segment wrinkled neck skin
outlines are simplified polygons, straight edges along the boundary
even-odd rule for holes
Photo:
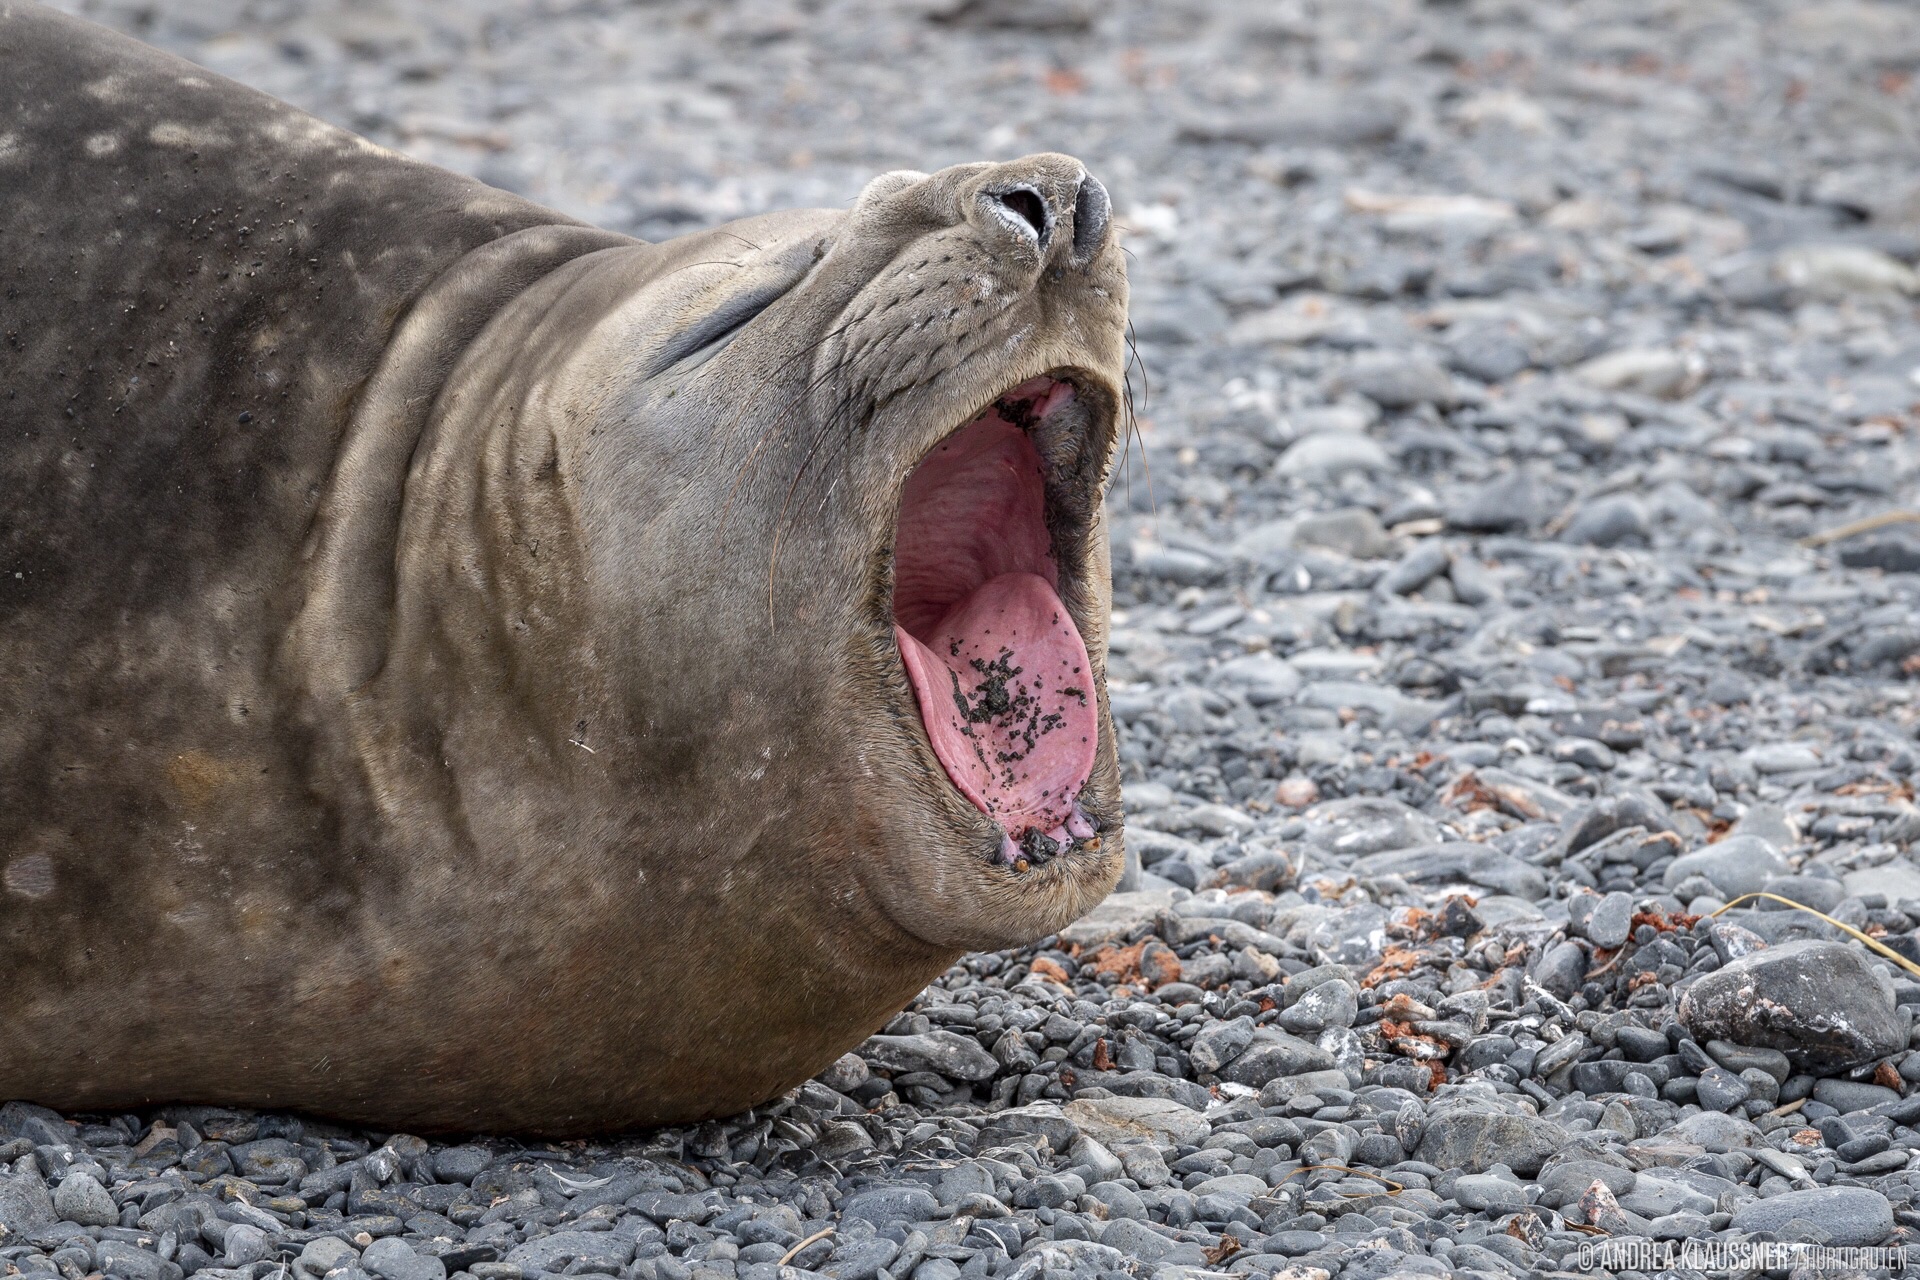
[[[888,615],[891,533],[903,480],[927,450],[1005,388],[1052,370],[1075,370],[1083,397],[1114,420],[1126,286],[1115,248],[1089,269],[1099,322],[1039,300],[985,328],[939,315],[947,336],[935,341],[911,310],[916,287],[993,166],[879,179],[854,210],[775,214],[665,244],[608,248],[565,263],[505,303],[460,355],[435,395],[411,394],[404,333],[357,416],[309,549],[307,602],[284,652],[322,752],[315,784],[394,846],[435,850],[413,860],[409,892],[456,955],[477,917],[499,936],[489,948],[548,991],[643,1002],[660,976],[621,962],[636,932],[651,934],[650,954],[694,918],[709,926],[683,944],[713,998],[744,1002],[818,1052],[818,1022],[849,1023],[853,1044],[966,949],[1018,944],[1065,926],[1109,891],[1120,870],[1118,773],[1104,691],[1108,583],[1105,527],[1096,513],[1085,545],[1060,550],[1099,692],[1100,746],[1082,803],[1108,836],[1104,847],[1017,878],[988,863],[1000,833],[945,780],[914,712]],[[689,334],[764,294],[745,328],[691,352]],[[704,1033],[694,1000],[647,1033],[652,1049]],[[791,978],[778,989],[740,991],[726,981],[744,955]],[[991,307],[1016,286],[982,268],[961,293]],[[1049,266],[998,252],[990,267],[1038,278]],[[1112,455],[1110,437],[1084,459],[1098,492]],[[742,1082],[742,1107],[791,1065]],[[583,1036],[633,1053],[617,1024]],[[486,983],[459,989],[484,1005]]]

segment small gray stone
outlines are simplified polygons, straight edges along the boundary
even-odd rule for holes
[[[358,1252],[349,1244],[335,1236],[322,1236],[307,1243],[293,1265],[294,1272],[306,1280],[319,1280],[331,1272],[338,1270],[357,1260]]]
[[[1624,349],[1597,357],[1581,365],[1574,371],[1576,376],[1590,385],[1605,391],[1629,391],[1658,398],[1673,399],[1683,395],[1699,380],[1697,370],[1684,354],[1670,347]]]
[[[1331,1089],[1349,1089],[1350,1083],[1345,1072],[1337,1069],[1325,1069],[1272,1079],[1262,1086],[1258,1101],[1262,1107],[1282,1106],[1298,1094],[1317,1093]]]
[[[1285,1010],[1279,1020],[1280,1026],[1288,1032],[1303,1035],[1317,1035],[1329,1027],[1351,1027],[1357,1017],[1358,1009],[1355,991],[1347,982],[1337,980],[1318,984]]]
[[[530,1240],[511,1249],[502,1260],[528,1271],[561,1272],[574,1262],[619,1268],[632,1259],[635,1244],[631,1236],[602,1232],[563,1230]],[[401,1241],[382,1240],[369,1247],[361,1260],[368,1270],[383,1275],[372,1256],[375,1249]],[[388,1280],[403,1280],[396,1276],[388,1276]]]
[[[1751,1095],[1751,1091],[1741,1076],[1723,1068],[1709,1068],[1700,1074],[1696,1090],[1696,1100],[1703,1109],[1719,1112],[1728,1112],[1746,1102]]]
[[[1173,1178],[1159,1147],[1150,1143],[1136,1141],[1114,1148],[1116,1156],[1121,1160],[1126,1175],[1144,1189],[1152,1189],[1167,1186]]]
[[[1351,365],[1335,379],[1335,388],[1358,393],[1387,409],[1404,409],[1427,403],[1447,404],[1452,398],[1452,384],[1446,370],[1431,359],[1410,353],[1390,351],[1367,351],[1356,356]]]
[[[1477,324],[1462,327],[1448,335],[1447,346],[1450,367],[1480,381],[1490,383],[1502,382],[1532,365],[1532,356],[1526,344],[1507,328],[1495,325]]]
[[[1831,912],[1847,893],[1841,883],[1815,876],[1795,875],[1772,879],[1766,883],[1765,891],[1818,911]],[[1763,899],[1752,904],[1762,911],[1788,911],[1793,909],[1786,905]]]
[[[1920,291],[1920,273],[1883,251],[1868,246],[1832,243],[1797,245],[1779,251],[1770,267],[1775,277],[1791,287],[1817,298],[1835,299],[1874,294],[1909,295]]]
[[[835,1280],[871,1280],[899,1254],[900,1246],[882,1235],[867,1238],[848,1240],[835,1248],[829,1262],[820,1269],[823,1274]]]
[[[1114,1151],[1131,1173],[1133,1168],[1126,1145],[1145,1141],[1164,1148],[1204,1142],[1212,1129],[1203,1115],[1177,1102],[1152,1098],[1078,1098],[1062,1107],[1063,1112],[1081,1131]]]
[[[842,1054],[831,1066],[815,1077],[830,1088],[845,1093],[857,1088],[870,1078],[871,1072],[865,1060],[855,1053]]]
[[[1570,1159],[1563,1155],[1552,1161],[1539,1172],[1538,1182],[1542,1189],[1544,1203],[1551,1207],[1558,1207],[1577,1200],[1595,1180],[1601,1181],[1615,1196],[1627,1194],[1636,1184],[1636,1175],[1632,1170],[1595,1160],[1576,1158]]]
[[[443,1182],[454,1182],[468,1184],[492,1162],[492,1154],[487,1148],[475,1145],[461,1145],[441,1149],[433,1155],[433,1167],[436,1174]]]
[[[1447,572],[1451,562],[1451,552],[1445,544],[1437,540],[1430,540],[1417,545],[1379,579],[1376,588],[1382,595],[1408,595]]]
[[[439,1258],[419,1253],[405,1240],[399,1237],[386,1237],[372,1242],[361,1255],[361,1263],[367,1271],[383,1280],[446,1280],[446,1266]],[[627,1241],[627,1257],[631,1257],[631,1241]],[[559,1268],[541,1267],[545,1271]],[[560,1234],[585,1235],[577,1232]],[[554,1237],[546,1237],[540,1244]]]
[[[1297,670],[1287,662],[1270,654],[1263,653],[1237,657],[1224,662],[1213,672],[1212,679],[1218,686],[1243,690],[1249,702],[1257,707],[1290,700],[1300,691],[1303,681]]]
[[[1210,1023],[1195,1037],[1189,1049],[1190,1058],[1196,1071],[1212,1074],[1241,1053],[1253,1039],[1254,1027],[1251,1017],[1243,1016],[1229,1021]]]
[[[1333,550],[1357,559],[1380,559],[1393,553],[1394,542],[1374,512],[1365,508],[1354,507],[1304,516],[1294,525],[1290,541],[1296,547],[1321,547]]]
[[[1614,494],[1598,498],[1581,506],[1564,531],[1563,540],[1572,543],[1606,547],[1615,546],[1630,539],[1644,539],[1650,533],[1651,521],[1645,505],[1637,498],[1629,494]]]
[[[1712,1153],[1723,1153],[1758,1145],[1763,1139],[1756,1126],[1741,1117],[1714,1112],[1702,1111],[1681,1121],[1668,1131],[1684,1142],[1692,1143]]]
[[[1373,854],[1355,861],[1355,873],[1375,877],[1397,874],[1412,883],[1429,884],[1465,883],[1480,886],[1535,902],[1547,894],[1547,880],[1539,869],[1484,845],[1461,841]]]
[[[1146,1223],[1129,1218],[1123,1218],[1108,1223],[1101,1235],[1101,1243],[1117,1249],[1125,1255],[1149,1266],[1157,1262],[1173,1250],[1175,1243]]]
[[[1649,1236],[1655,1240],[1685,1240],[1702,1238],[1712,1233],[1712,1223],[1708,1216],[1699,1212],[1684,1209],[1649,1219]]]
[[[1766,775],[1809,771],[1820,768],[1823,760],[1817,750],[1809,744],[1796,742],[1782,742],[1757,745],[1746,750],[1742,756],[1759,773]]]
[[[1525,1189],[1513,1181],[1489,1174],[1466,1174],[1455,1180],[1452,1197],[1464,1208],[1477,1212],[1484,1212],[1499,1215],[1518,1211],[1526,1206],[1527,1200]]]
[[[1539,520],[1548,497],[1542,484],[1526,471],[1516,471],[1486,485],[1471,496],[1449,508],[1446,521],[1453,527],[1476,532],[1502,532],[1529,528]]]
[[[1430,845],[1438,841],[1441,831],[1433,819],[1397,799],[1358,795],[1318,804],[1306,813],[1306,839],[1321,850],[1347,856],[1358,856]]]
[[[1831,1107],[1842,1114],[1866,1110],[1900,1101],[1901,1096],[1898,1091],[1866,1081],[1857,1081],[1840,1078],[1824,1078],[1815,1083],[1812,1096],[1815,1101]]]
[[[167,1274],[168,1264],[151,1251],[131,1242],[109,1239],[100,1242],[95,1251],[100,1272],[118,1280],[162,1280]]]
[[[1571,940],[1563,940],[1544,950],[1534,970],[1534,979],[1546,990],[1562,999],[1569,999],[1583,984],[1589,968],[1589,959],[1586,952],[1578,943]]]
[[[91,1174],[77,1171],[67,1174],[53,1194],[53,1206],[60,1219],[86,1226],[113,1226],[118,1224],[119,1212],[111,1196]]]
[[[229,1226],[223,1238],[221,1260],[225,1266],[242,1267],[265,1258],[269,1250],[269,1238],[267,1232],[251,1224],[237,1223]],[[389,1276],[387,1280],[412,1280],[411,1276]],[[412,1273],[421,1277],[425,1273]],[[440,1273],[444,1276],[444,1265]]]
[[[1391,461],[1383,448],[1369,437],[1356,433],[1334,431],[1310,435],[1291,444],[1274,465],[1279,475],[1322,478],[1335,476],[1352,471],[1384,471],[1391,468]]]
[[[1621,947],[1630,935],[1633,901],[1630,894],[1616,891],[1606,894],[1595,907],[1586,924],[1586,936],[1597,946],[1610,950]]]

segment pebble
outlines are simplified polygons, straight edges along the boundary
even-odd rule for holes
[[[1468,1174],[1457,1178],[1453,1185],[1453,1197],[1463,1208],[1497,1215],[1519,1211],[1527,1205],[1526,1190],[1512,1179],[1484,1174]]]
[[[1596,946],[1609,950],[1617,949],[1625,943],[1631,932],[1632,898],[1627,892],[1615,891],[1604,896],[1594,908],[1586,923],[1585,934]]]
[[[383,1280],[446,1280],[447,1269],[442,1259],[418,1252],[406,1241],[397,1237],[388,1237],[374,1241],[361,1254],[360,1261],[365,1270]],[[510,1253],[507,1260],[526,1266],[526,1257],[516,1258]],[[585,1233],[563,1233],[571,1236]]]
[[[1602,497],[1582,505],[1567,526],[1563,535],[1565,541],[1604,547],[1612,547],[1632,539],[1643,539],[1651,529],[1651,518],[1644,504],[1635,496],[1620,494]]]
[[[1356,471],[1385,471],[1391,467],[1391,460],[1380,445],[1368,437],[1356,433],[1327,432],[1306,437],[1289,446],[1276,462],[1275,471],[1282,476],[1329,478]]]
[[[101,1227],[119,1225],[119,1212],[111,1196],[93,1175],[76,1170],[67,1174],[59,1183],[52,1196],[52,1208],[59,1218],[85,1226]]]

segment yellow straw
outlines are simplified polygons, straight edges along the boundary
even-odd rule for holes
[[[1764,898],[1812,915],[1838,928],[1873,950],[1891,960],[1916,977],[1920,977],[1920,965],[1904,957],[1863,932],[1822,912],[1774,893],[1764,892],[1751,892],[1737,897],[1710,914],[1709,918],[1716,917],[1749,899]]]

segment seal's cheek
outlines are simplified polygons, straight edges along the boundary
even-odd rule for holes
[[[937,446],[912,474],[903,491],[895,553],[894,617],[897,642],[930,743],[952,785],[1005,830],[1007,862],[1019,845],[1066,846],[1094,831],[1074,805],[1093,768],[1098,740],[1098,714],[1087,647],[1059,593],[1059,570],[1050,548],[1042,459],[1026,431],[1006,417],[1004,400]]]

